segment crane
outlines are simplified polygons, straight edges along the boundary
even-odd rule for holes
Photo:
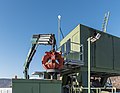
[[[25,79],[29,79],[29,73],[28,75],[29,67],[29,66],[35,53],[36,53],[37,47],[40,45],[51,45],[52,46],[52,50],[55,50],[56,41],[55,36],[54,34],[39,34],[37,35],[33,35],[32,40],[33,40],[32,45],[29,51],[26,59],[24,65],[24,71],[23,71]]]

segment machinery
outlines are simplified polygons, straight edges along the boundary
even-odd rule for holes
[[[26,79],[29,79],[29,73],[28,75],[29,66],[35,53],[38,46],[39,45],[51,45],[52,47],[50,51],[49,52],[45,52],[45,56],[43,56],[42,60],[42,64],[45,69],[50,71],[52,74],[57,71],[63,68],[64,59],[62,58],[61,53],[62,52],[56,52],[55,49],[56,42],[55,35],[53,34],[40,34],[38,35],[33,35],[33,39],[32,46],[29,51],[26,61],[24,65],[24,75]]]
[[[120,54],[119,56],[120,50],[120,38],[111,35],[83,25],[79,24],[76,28],[71,31],[68,35],[61,40],[60,45],[60,52],[57,52],[55,48],[56,44],[55,34],[45,34],[33,35],[32,42],[32,47],[31,47],[24,65],[24,71],[25,79],[21,80],[13,80],[13,91],[17,91],[17,88],[22,87],[24,88],[21,91],[21,93],[72,93],[88,93],[87,88],[88,90],[88,86],[92,89],[88,92],[95,93],[101,93],[100,91],[104,89],[106,89],[106,87],[112,88],[112,83],[108,84],[108,78],[115,76],[120,76],[120,64],[119,59],[120,61]],[[28,69],[29,71],[29,66],[36,51],[39,45],[49,45],[52,47],[50,51],[49,52],[45,52],[45,54],[42,59],[42,63],[43,67],[47,70],[44,72],[38,73],[44,75],[44,79],[42,80],[30,80],[29,78]],[[29,87],[29,92],[24,87],[25,86]],[[95,41],[100,37],[100,38],[96,43]],[[90,38],[90,42],[86,41]],[[48,87],[48,91],[46,90],[46,86]]]

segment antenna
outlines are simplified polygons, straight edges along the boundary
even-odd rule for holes
[[[64,35],[61,29],[61,17],[62,16],[58,15],[58,49],[60,46],[60,36],[61,34],[63,39],[64,37]]]
[[[60,21],[61,23],[61,17],[62,16],[58,15],[58,49],[60,46],[60,26],[61,28],[60,24],[61,25]]]
[[[110,14],[109,10],[106,14],[105,12],[105,14],[102,26],[102,31],[105,32],[106,32],[108,22]]]

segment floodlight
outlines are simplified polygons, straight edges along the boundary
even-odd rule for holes
[[[99,39],[101,36],[101,34],[97,33],[98,34],[94,37],[97,39]]]
[[[58,17],[59,21],[61,18],[61,16],[59,14]]]
[[[100,38],[101,36],[100,32],[99,34],[98,32],[97,34],[94,35],[96,36],[90,37],[90,41],[93,42],[94,42]]]

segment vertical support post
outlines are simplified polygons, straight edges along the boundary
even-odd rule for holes
[[[96,40],[98,40],[101,36],[101,34],[97,33],[97,35],[93,37],[89,37],[87,40],[88,44],[88,93],[90,93],[91,89],[90,84],[90,79],[91,65],[91,54],[90,56],[91,50],[91,42],[94,43],[92,42],[96,42]]]
[[[96,89],[96,93],[99,93],[99,89],[100,88]]]
[[[53,80],[53,75],[51,75],[51,80]]]
[[[88,93],[90,93],[90,45],[91,41],[89,37],[87,41],[88,41]]]
[[[25,68],[24,73],[24,75],[25,79],[29,79],[28,70],[28,68]]]

